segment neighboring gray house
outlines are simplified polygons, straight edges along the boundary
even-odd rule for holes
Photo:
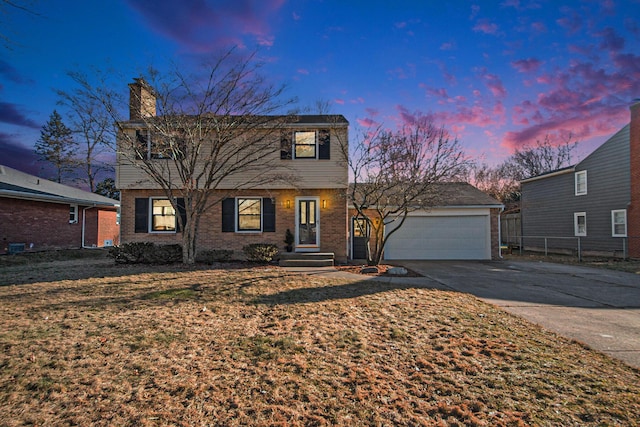
[[[632,170],[631,161],[632,139],[638,142],[638,135],[632,137],[634,111],[640,104],[635,104],[632,108],[632,123],[625,126],[583,160],[576,165],[527,179],[522,181],[521,211],[523,244],[526,249],[577,250],[578,246],[585,253],[619,256],[638,256],[635,246],[640,243],[630,231],[631,222],[639,222],[638,214],[630,215],[632,187]]]

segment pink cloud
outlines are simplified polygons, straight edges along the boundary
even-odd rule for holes
[[[297,72],[299,74],[305,75],[309,75],[309,70],[301,68],[302,69],[298,69]]]
[[[438,89],[432,88],[427,87],[426,90],[427,94],[440,98],[448,99],[449,97],[448,93],[447,93],[446,89],[442,88]]]
[[[494,97],[498,97],[500,98],[505,97],[507,93],[501,80],[500,77],[494,74],[488,73],[486,69],[481,69],[481,78],[484,80],[485,84],[490,90]]]
[[[159,0],[152,2],[141,0],[126,0],[130,7],[135,10],[158,32],[186,46],[195,51],[203,52],[229,45],[231,43],[242,45],[241,39],[246,36],[255,37],[257,43],[269,45],[273,44],[273,37],[270,33],[269,17],[275,12],[281,8],[285,0],[223,0],[214,5],[204,0],[184,0],[178,3],[170,0]]]
[[[498,28],[497,24],[489,22],[489,21],[485,19],[482,19],[478,21],[478,23],[473,27],[473,31],[494,35],[498,32]]]
[[[346,102],[342,99],[336,99],[335,98],[334,103],[341,105],[344,105],[345,103]]]
[[[546,120],[542,123],[528,127],[520,131],[514,131],[506,132],[502,141],[502,146],[511,150],[518,149],[544,139],[548,135],[560,141],[565,140],[570,134],[573,140],[582,140],[595,137],[609,136],[620,128],[616,123],[624,122],[629,116],[628,108],[624,106],[610,110],[604,114],[596,118],[589,116],[577,116],[554,120]]]
[[[619,128],[621,123],[628,122],[628,104],[635,93],[640,93],[640,57],[633,54],[611,54],[611,64],[615,67],[600,68],[589,62],[572,61],[570,67],[541,77],[546,85],[550,85],[550,90],[539,93],[535,101],[524,101],[513,109],[512,122],[526,127],[522,129],[505,133],[502,145],[508,148],[517,148],[543,138],[548,134],[557,135],[571,132],[575,138],[591,138],[599,136],[608,136]]]
[[[349,102],[352,104],[364,104],[365,101],[364,98],[360,97],[354,99],[351,99]]]
[[[373,127],[377,125],[377,122],[374,120],[370,118],[362,118],[364,119],[359,118],[355,120],[357,121],[359,125],[365,128]]]
[[[517,70],[522,73],[534,72],[538,70],[542,63],[541,61],[535,58],[529,58],[527,59],[518,60],[511,62],[511,65]]]

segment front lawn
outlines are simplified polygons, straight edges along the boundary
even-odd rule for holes
[[[29,268],[5,268],[0,274],[19,285],[0,286],[0,346],[0,407],[4,408],[0,425],[235,426],[475,425],[484,426],[561,425],[636,425],[640,417],[640,371],[535,326],[465,294],[384,284],[370,281],[353,282],[290,274],[276,267],[229,269],[187,269],[180,267],[128,267],[84,260],[57,267],[55,262]]]

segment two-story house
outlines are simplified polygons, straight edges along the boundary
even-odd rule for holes
[[[522,231],[525,247],[555,249],[576,249],[579,240],[580,251],[621,256],[640,257],[640,102],[631,106],[631,121],[583,160],[573,166],[531,178],[522,181],[522,197],[521,201]]]
[[[234,174],[215,185],[211,199],[216,201],[201,216],[197,240],[198,249],[229,249],[240,252],[245,245],[253,243],[272,243],[283,249],[286,229],[295,235],[294,252],[325,252],[334,254],[337,261],[346,260],[348,248],[347,200],[345,196],[348,183],[347,165],[342,156],[341,145],[348,141],[348,122],[342,115],[297,115],[278,122],[278,130],[268,137],[275,148],[265,155],[263,160],[282,172],[282,176],[290,176],[289,180],[275,180],[261,184],[252,183],[244,185],[243,174]],[[176,215],[184,214],[175,211],[159,185],[142,171],[130,146],[119,145],[116,175],[117,185],[121,192],[121,242],[147,241],[157,243],[182,243]],[[150,116],[156,115],[156,100],[153,90],[142,80],[137,80],[130,85],[130,120],[118,124],[128,140],[140,140]],[[146,161],[168,162],[167,157],[154,152],[150,141]],[[242,173],[253,174],[251,167]],[[178,208],[180,195],[177,188]]]

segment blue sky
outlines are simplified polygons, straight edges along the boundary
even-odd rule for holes
[[[219,0],[170,0],[50,1],[23,1],[35,14],[9,8],[0,21],[1,32],[13,42],[0,48],[0,163],[37,174],[41,166],[32,152],[41,128],[57,105],[56,89],[70,89],[69,69],[88,72],[94,67],[113,70],[126,94],[127,84],[150,65],[162,70],[172,61],[187,69],[212,54],[233,45],[248,52],[259,46],[259,56],[268,63],[263,72],[276,84],[287,84],[287,95],[298,97],[300,107],[312,106],[319,100],[329,101],[332,113],[343,114],[351,123],[353,137],[361,126],[376,125],[393,128],[412,121],[416,116],[427,115],[456,135],[470,157],[496,165],[515,149],[549,136],[560,140],[570,133],[580,141],[578,157],[583,157],[629,121],[629,104],[640,95],[640,0],[559,1],[553,0],[453,1]]]

